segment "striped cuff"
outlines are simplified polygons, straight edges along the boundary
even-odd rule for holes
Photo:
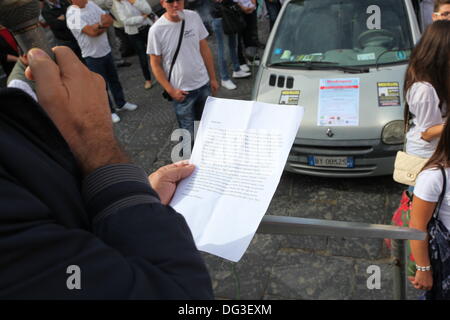
[[[93,172],[84,179],[82,187],[82,192],[89,214],[95,223],[105,218],[118,210],[137,205],[147,203],[160,203],[158,196],[150,186],[147,175],[143,169],[133,164],[116,164],[104,166],[98,169]]]

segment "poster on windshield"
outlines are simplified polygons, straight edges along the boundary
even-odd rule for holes
[[[318,110],[318,117],[317,126],[359,126],[359,93],[360,91],[359,78],[343,78],[341,79],[320,79]]]

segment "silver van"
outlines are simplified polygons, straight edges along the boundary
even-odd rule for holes
[[[360,177],[392,174],[396,152],[402,149],[403,139],[403,80],[409,57],[414,46],[420,38],[420,30],[412,0],[288,0],[283,7],[268,40],[252,93],[252,100],[277,104],[300,105],[305,108],[304,117],[287,162],[285,170],[293,172],[317,176],[340,177]]]

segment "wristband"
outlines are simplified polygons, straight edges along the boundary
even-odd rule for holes
[[[420,266],[416,264],[416,269],[420,271],[430,271],[431,269],[431,265],[424,267],[425,266]]]

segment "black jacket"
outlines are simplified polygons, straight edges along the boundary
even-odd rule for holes
[[[58,17],[62,15],[66,16],[67,8],[71,5],[65,0],[60,0],[61,7],[59,8],[50,5],[46,2],[44,2],[44,6],[41,12],[42,16],[48,24],[54,35],[58,40],[67,41],[76,43],[76,40],[71,32],[68,28],[65,20],[59,20]]]
[[[194,244],[190,231],[183,217],[170,207],[160,204],[156,194],[149,185],[145,173],[133,165],[116,165],[98,169],[83,180],[68,146],[55,127],[31,97],[17,89],[5,89],[0,91],[0,299],[204,299],[213,298],[210,279],[204,263]],[[74,274],[69,267],[74,265],[81,269],[81,290],[68,288]],[[115,181],[106,181],[102,175],[113,177]],[[127,178],[122,177],[120,171],[124,171]]]
[[[230,6],[234,4],[234,1],[232,0],[222,0],[222,2],[220,3],[215,0],[209,0],[210,2],[210,13],[213,18],[222,18],[221,5]]]

